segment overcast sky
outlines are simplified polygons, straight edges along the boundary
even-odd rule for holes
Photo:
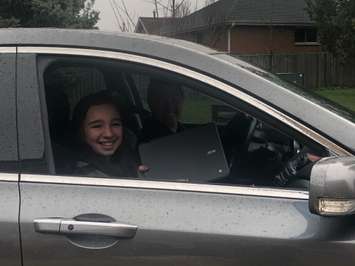
[[[100,12],[100,19],[97,25],[100,29],[105,30],[119,30],[119,28],[115,18],[115,13],[114,15],[113,9],[111,5],[112,1],[116,1],[117,6],[122,7],[122,0],[96,0],[94,8]],[[138,17],[143,16],[153,17],[153,7],[152,0],[124,0],[125,3],[131,15],[134,19],[136,21]],[[201,5],[205,0],[185,0],[191,2],[191,9],[195,9],[195,7]],[[167,0],[161,0],[162,3],[167,2]]]

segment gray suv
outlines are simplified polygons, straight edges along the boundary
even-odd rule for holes
[[[342,265],[355,265],[354,213],[355,209],[355,133],[354,114],[315,97],[263,70],[205,47],[183,41],[136,34],[118,34],[93,31],[46,29],[0,29],[0,179],[1,265],[50,266],[63,265],[335,265],[341,261]],[[228,170],[225,176],[208,179],[195,180],[184,176],[177,178],[164,177],[96,176],[75,175],[71,168],[76,161],[70,126],[74,106],[85,96],[102,91],[121,100],[127,114],[123,125],[138,139],[143,125],[151,115],[146,93],[151,80],[158,78],[180,85],[185,96],[181,121],[188,129],[211,123],[217,129]],[[195,172],[204,172],[205,168],[196,162]],[[300,160],[306,162],[299,167]]]

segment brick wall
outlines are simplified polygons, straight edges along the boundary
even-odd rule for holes
[[[290,28],[284,27],[285,28],[275,27],[272,28],[268,27],[237,26],[232,29],[231,36],[231,52],[235,54],[263,54],[272,52],[275,53],[295,53],[320,52],[320,45],[301,45],[295,44],[294,39],[294,28]]]
[[[216,28],[197,31],[188,33],[184,33],[170,36],[170,37],[187,40],[207,46],[217,50],[226,52],[228,47],[228,41],[227,32],[224,26],[219,28]]]

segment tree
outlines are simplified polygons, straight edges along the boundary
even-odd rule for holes
[[[191,12],[191,4],[190,2],[185,0],[181,0],[180,2],[175,0],[169,0],[167,4],[167,11],[170,12],[170,16],[174,18],[177,17],[183,17],[189,15]]]
[[[117,25],[122,32],[130,32],[134,30],[136,24],[135,21],[135,14],[130,12],[128,9],[124,0],[122,0],[118,2],[115,0],[109,0],[109,2],[114,13]]]
[[[18,25],[19,23],[18,19],[14,18],[12,10],[13,10],[13,5],[12,1],[8,0],[2,0],[4,1],[0,3],[0,27],[14,27]]]
[[[316,23],[318,30],[320,41],[324,48],[331,53],[344,62],[348,62],[355,59],[355,0],[306,0],[307,6],[307,10],[310,16]]]
[[[163,14],[163,17],[180,18],[186,16],[191,13],[191,4],[189,0],[146,0],[152,3],[153,7],[153,15],[155,18],[159,18],[159,14]],[[118,28],[123,32],[127,32],[134,31],[136,24],[137,19],[137,15],[133,12],[127,8],[125,0],[109,0],[109,3],[113,11]]]
[[[0,4],[0,27],[49,27],[72,28],[94,28],[99,18],[99,12],[92,9],[95,0],[3,0]]]
[[[187,0],[168,0],[164,1],[158,0],[151,0],[151,1],[154,6],[154,10],[157,17],[159,17],[160,11],[159,13],[159,9],[162,9],[162,14],[163,12],[164,17],[170,17],[174,18],[183,17],[189,15],[191,12],[191,2]]]

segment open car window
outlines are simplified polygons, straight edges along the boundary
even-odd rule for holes
[[[311,140],[292,130],[269,115],[218,89],[189,78],[183,77],[173,73],[146,66],[127,64],[115,61],[69,57],[53,57],[45,61],[47,65],[42,75],[44,82],[52,151],[55,170],[52,174],[114,178],[128,178],[185,182],[295,188],[307,189],[312,165],[322,157],[329,155],[328,151]],[[207,125],[212,125],[216,132],[212,140],[221,145],[221,163],[227,167],[226,171],[208,179],[190,178],[188,173],[171,179],[169,173],[164,176],[154,176],[154,171],[164,164],[180,165],[185,156],[173,154],[170,160],[168,156],[157,152],[165,149],[173,151],[178,142],[169,139],[178,139],[180,134],[183,141],[177,147],[190,156],[198,149],[197,142],[204,138],[189,132],[197,131]],[[75,110],[78,104],[89,95],[103,95],[114,100],[119,107],[114,113],[118,115],[121,130],[118,148],[108,157],[100,156],[100,148],[109,150],[117,144],[116,139],[98,140],[92,145],[78,125],[74,123]],[[152,149],[148,157],[157,159],[153,170],[151,165],[147,165],[140,151],[140,146],[161,141],[165,147],[157,146],[156,150]],[[207,162],[203,160],[186,171],[197,172],[197,176],[205,175]],[[221,169],[221,165],[216,165],[217,173]],[[214,148],[207,151],[214,153]],[[103,125],[95,126],[95,130]],[[109,126],[117,127],[115,123]]]

